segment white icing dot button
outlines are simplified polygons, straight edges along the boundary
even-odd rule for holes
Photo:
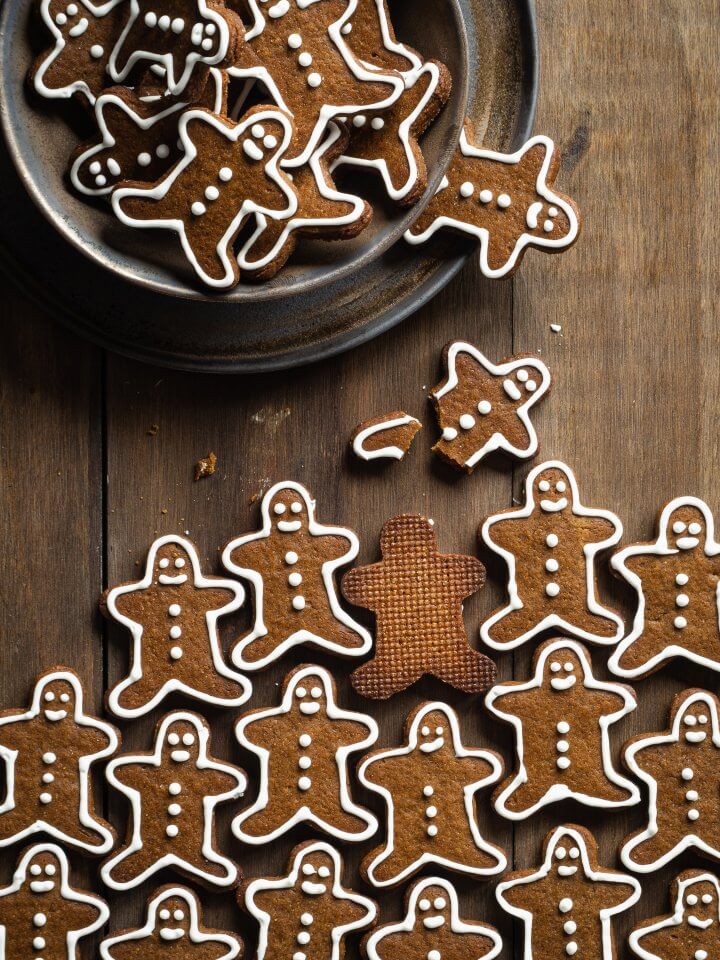
[[[430,824],[426,829],[426,833],[429,837],[433,837],[437,836],[438,828],[435,824]]]
[[[553,548],[557,546],[559,541],[557,534],[549,533],[546,538],[546,544],[549,548]]]
[[[686,607],[689,603],[689,597],[683,593],[679,593],[676,598],[676,606],[680,608]]]
[[[423,789],[423,794],[425,797],[429,797],[433,795],[434,793],[434,788],[430,785],[426,785]]]
[[[438,950],[430,950],[427,954],[427,960],[441,960],[441,952]]]
[[[179,829],[176,824],[171,824],[167,826],[165,831],[167,836],[170,838],[176,837],[179,833]]]
[[[575,933],[577,929],[577,925],[575,921],[571,920],[567,920],[563,925],[563,929],[566,934],[571,935]]]
[[[45,805],[51,803],[53,798],[51,793],[46,792],[42,792],[39,797],[40,802]]]
[[[691,768],[686,767],[682,770],[681,774],[682,780],[689,781],[693,779],[694,773]]]
[[[551,582],[546,585],[545,590],[547,596],[552,597],[556,597],[560,592],[560,587],[556,582]]]
[[[561,734],[567,734],[570,730],[570,724],[566,721],[558,721],[556,728],[557,732]]]
[[[288,551],[285,555],[285,563],[288,565],[293,565],[298,562],[298,554],[293,551]]]
[[[43,950],[46,945],[46,940],[42,937],[35,937],[33,940],[33,950]]]
[[[460,427],[464,430],[470,430],[475,424],[475,418],[470,414],[467,413],[462,415],[459,419]]]
[[[488,189],[484,189],[480,191],[479,196],[481,203],[486,204],[490,203],[493,197],[492,191]]]
[[[299,586],[302,582],[302,576],[300,573],[294,572],[288,576],[288,583],[291,587],[295,587]]]
[[[471,198],[474,192],[474,187],[472,183],[467,181],[462,183],[459,190],[460,194],[463,198]]]
[[[573,956],[577,953],[578,947],[577,943],[575,941],[571,941],[566,944],[565,949],[566,955]]]
[[[300,921],[302,925],[307,926],[312,925],[314,921],[313,914],[306,912],[301,915]]]
[[[178,646],[173,646],[169,652],[171,659],[178,660],[182,658],[183,654],[182,648]]]
[[[492,404],[487,400],[480,400],[477,405],[478,412],[482,415],[486,415],[490,413],[492,409]]]
[[[302,39],[300,35],[296,33],[294,33],[289,36],[287,41],[288,45],[292,49],[298,49],[302,44]]]
[[[57,759],[55,754],[51,752],[45,752],[42,757],[43,763],[47,765],[51,765],[55,763]]]
[[[33,923],[35,927],[43,927],[47,922],[47,916],[43,913],[39,912],[34,915],[33,919]]]
[[[688,820],[692,821],[696,821],[701,816],[698,810],[692,807],[687,813]]]
[[[299,944],[304,945],[308,944],[310,942],[311,936],[309,932],[305,931],[300,931],[297,935],[296,939]]]
[[[573,903],[572,899],[568,898],[562,898],[558,904],[558,908],[561,913],[566,913],[570,911],[573,907]]]
[[[457,438],[458,432],[455,428],[451,427],[445,427],[442,433],[442,439],[446,441],[452,441]]]
[[[306,770],[310,768],[312,764],[311,758],[303,755],[299,758],[298,763],[298,767],[303,770]]]
[[[674,618],[673,624],[676,629],[681,630],[687,627],[687,619],[682,616],[678,616]]]
[[[694,954],[694,960],[707,960],[708,955],[707,951],[701,949],[697,949]]]
[[[305,598],[299,595],[294,597],[292,601],[292,605],[293,609],[297,611],[301,611],[305,608],[306,604]]]
[[[307,79],[307,83],[311,88],[315,88],[319,87],[322,83],[322,78],[320,74],[316,72],[313,72],[308,75]]]
[[[168,614],[172,617],[176,617],[180,615],[181,611],[181,606],[178,603],[172,604],[168,607]]]
[[[685,799],[691,802],[696,802],[699,798],[699,793],[695,790],[688,790],[685,795]]]
[[[565,756],[560,756],[556,761],[556,765],[558,769],[563,770],[567,769],[571,766],[571,762],[569,758]]]
[[[312,742],[312,737],[308,734],[301,734],[298,741],[300,746],[304,748],[308,747]]]
[[[507,193],[502,193],[498,196],[497,201],[498,207],[504,209],[510,206],[512,202],[510,197]]]
[[[675,584],[679,586],[684,586],[688,583],[689,579],[688,575],[683,573],[679,573],[675,579]]]
[[[182,792],[182,788],[180,783],[174,782],[169,785],[168,790],[169,794],[173,796],[177,796]]]
[[[307,776],[303,776],[298,779],[297,784],[299,789],[303,791],[307,791],[311,787],[312,783],[311,778]]]

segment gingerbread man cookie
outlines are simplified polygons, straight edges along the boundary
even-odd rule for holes
[[[480,629],[482,640],[494,649],[513,649],[547,629],[567,632],[583,640],[599,644],[614,644],[623,633],[623,621],[615,612],[602,606],[596,598],[595,560],[598,553],[613,546],[621,537],[622,525],[618,517],[606,510],[587,508],[580,501],[577,480],[568,466],[560,461],[549,461],[534,468],[527,476],[525,486],[525,504],[488,517],[480,527],[481,540],[507,563],[509,603],[493,613]]]
[[[528,355],[518,355],[494,364],[477,348],[466,342],[456,341],[445,347],[443,354],[446,376],[433,390],[431,395],[442,435],[432,450],[453,466],[471,473],[480,460],[493,451],[500,450],[518,459],[531,459],[538,451],[538,441],[535,429],[530,419],[530,409],[550,390],[551,373],[541,359]]]
[[[54,39],[54,47],[39,57],[30,73],[30,79],[37,93],[48,99],[68,99],[75,95],[84,96],[92,105],[107,84],[108,77],[107,68],[112,51],[120,36],[127,9],[126,0],[111,0],[97,5],[87,0],[41,0],[40,9],[41,17]]]
[[[525,942],[523,954],[526,960],[555,960],[559,957],[580,956],[589,960],[612,960],[616,956],[612,925],[613,916],[633,906],[640,898],[641,888],[637,880],[625,874],[598,866],[596,840],[586,828],[573,825],[564,825],[553,829],[546,837],[543,850],[544,860],[539,869],[515,872],[497,886],[496,895],[500,904],[507,912],[523,921]]]
[[[693,689],[677,694],[671,708],[669,731],[634,738],[624,748],[624,763],[648,788],[648,825],[627,839],[621,851],[622,862],[629,868],[643,874],[661,868],[688,848],[714,860],[720,860],[720,805],[718,801],[720,790],[720,704],[716,696],[708,691]]]
[[[233,934],[207,928],[202,925],[202,906],[196,894],[185,887],[168,885],[155,892],[147,903],[146,922],[142,928],[121,931],[105,939],[99,947],[102,960],[164,960],[169,957],[175,960],[234,960],[243,955],[243,944],[239,937]]]
[[[354,803],[350,795],[348,763],[350,755],[374,743],[378,735],[377,723],[366,715],[341,709],[337,706],[335,681],[326,669],[314,666],[299,666],[284,679],[281,707],[252,711],[237,723],[236,734],[241,745],[260,758],[259,795],[255,803],[236,818],[232,826],[239,839],[249,844],[268,843],[301,822],[308,822],[337,838],[348,841],[362,841],[376,832],[377,821],[373,814]]]
[[[133,639],[132,661],[129,675],[108,693],[108,707],[117,717],[132,719],[150,712],[170,693],[179,691],[212,705],[238,706],[249,698],[252,688],[248,680],[225,665],[217,631],[217,618],[237,610],[243,602],[245,593],[240,585],[228,579],[203,575],[196,547],[186,538],[172,534],[161,537],[153,543],[148,554],[144,577],[139,581],[123,584],[108,591],[101,606],[106,615],[129,629]]]
[[[116,839],[111,825],[96,815],[90,771],[93,764],[115,752],[120,742],[119,733],[114,727],[84,712],[82,686],[79,677],[70,669],[59,667],[37,677],[29,709],[23,712],[5,711],[0,715],[0,755],[6,770],[6,797],[0,806],[0,848],[40,833],[45,833],[88,854],[99,855],[109,851]]]
[[[111,763],[107,770],[107,781],[130,800],[131,811],[125,844],[103,863],[101,874],[106,885],[115,891],[134,888],[165,867],[172,867],[208,885],[231,887],[237,882],[238,867],[217,850],[215,839],[215,809],[217,805],[241,797],[248,779],[239,767],[217,762],[209,753],[210,730],[206,721],[197,714],[178,710],[165,716],[157,725],[154,752],[122,756]]]
[[[39,960],[42,956],[58,960],[76,960],[79,956],[78,944],[81,939],[94,933],[106,923],[109,917],[109,909],[103,899],[71,887],[69,864],[65,852],[57,845],[50,843],[39,843],[25,850],[20,857],[11,885],[0,890],[0,949],[4,960]]]
[[[509,154],[478,148],[473,143],[473,130],[470,121],[466,119],[456,153],[437,193],[404,236],[410,244],[423,244],[441,228],[448,227],[477,238],[480,244],[479,259],[481,271],[487,278],[503,278],[511,275],[519,265],[527,249],[533,247],[552,253],[562,252],[576,242],[580,229],[580,213],[571,199],[551,189],[560,167],[560,157],[552,140],[544,136],[534,136],[517,152]]]
[[[371,753],[360,766],[358,774],[363,785],[382,796],[387,806],[386,843],[369,853],[361,865],[362,873],[373,886],[384,887],[399,884],[428,863],[438,864],[448,869],[478,877],[486,877],[503,872],[507,863],[504,852],[481,837],[475,810],[475,793],[496,782],[502,774],[502,760],[492,751],[462,746],[457,714],[443,702],[429,702],[415,709],[406,720],[406,746]]]
[[[241,669],[262,669],[298,644],[309,642],[326,651],[347,656],[363,656],[371,649],[371,634],[344,611],[338,599],[334,572],[353,561],[359,550],[358,537],[348,529],[320,524],[316,518],[316,503],[300,483],[285,481],[274,485],[263,497],[261,508],[263,524],[261,530],[233,539],[225,548],[221,557],[226,568],[252,583],[255,608],[255,623],[252,632],[238,641],[232,652],[233,663]]]
[[[498,788],[493,799],[497,811],[511,820],[526,819],[547,804],[570,798],[590,806],[606,809],[636,804],[640,797],[638,787],[616,771],[613,762],[608,728],[633,711],[637,705],[634,692],[624,685],[596,680],[588,651],[574,640],[558,639],[545,642],[534,654],[534,677],[526,682],[515,681],[494,686],[485,699],[491,713],[514,726],[518,769]]]
[[[350,602],[374,611],[377,620],[375,657],[352,673],[351,681],[355,689],[364,696],[375,699],[384,699],[406,688],[426,674],[430,674],[469,694],[485,691],[495,681],[495,667],[491,660],[469,646],[462,615],[462,602],[485,584],[485,569],[475,557],[439,554],[432,522],[421,516],[403,515],[387,521],[382,528],[380,542],[383,561],[349,571],[342,580],[343,593]]]
[[[71,159],[70,178],[75,190],[86,196],[108,196],[122,180],[154,182],[180,159],[178,144],[178,120],[188,104],[178,100],[158,97],[142,98],[124,86],[103,91],[95,103],[95,115],[99,136],[79,146]],[[216,113],[225,113],[227,82],[220,70],[213,69],[201,104]]]
[[[238,254],[240,270],[255,280],[267,280],[282,268],[294,251],[298,238],[303,236],[326,240],[350,239],[358,235],[372,219],[372,210],[367,202],[351,194],[339,191],[332,178],[329,166],[343,151],[349,140],[347,129],[335,122],[330,122],[325,137],[304,166],[294,169],[292,182],[298,196],[298,208],[290,220],[271,220],[260,214],[256,215],[257,226]]]
[[[365,939],[364,946],[368,960],[417,960],[422,957],[431,960],[493,960],[503,947],[499,932],[487,924],[463,920],[460,916],[457,892],[448,880],[438,877],[428,877],[415,882],[406,895],[407,913],[401,921],[383,925]]]
[[[287,875],[283,877],[255,879],[244,884],[240,891],[239,902],[259,923],[257,959],[285,957],[295,960],[343,960],[345,953],[345,939],[347,934],[373,926],[377,913],[377,905],[370,899],[342,886],[343,861],[337,850],[325,842],[311,841],[297,846],[290,855]]]
[[[165,177],[153,184],[129,182],[113,191],[112,202],[115,214],[126,226],[170,230],[178,233],[185,255],[201,280],[211,288],[228,288],[238,283],[239,271],[232,244],[249,214],[260,213],[271,218],[289,218],[297,208],[296,194],[291,182],[278,170],[278,161],[289,143],[292,126],[289,118],[279,110],[258,106],[249,111],[241,122],[234,124],[203,109],[188,110],[182,116],[177,127],[184,156]]]
[[[126,17],[122,32],[109,59],[108,72],[115,83],[125,83],[137,65],[160,64],[163,69],[168,92],[175,97],[187,91],[193,96],[201,92],[207,79],[207,68],[233,62],[244,39],[244,31],[241,20],[219,0],[130,0],[126,7]]]
[[[382,415],[363,422],[354,431],[351,440],[352,450],[359,459],[370,461],[379,459],[402,460],[407,453],[416,434],[422,427],[420,421],[402,411],[395,411],[386,415]]]
[[[657,541],[625,547],[612,557],[611,568],[636,590],[638,605],[631,632],[620,643],[609,660],[609,668],[621,677],[645,677],[676,657],[682,657],[711,670],[720,671],[720,545],[715,541],[713,517],[706,503],[696,497],[679,497],[667,504],[660,515]]]
[[[715,875],[696,869],[691,869],[679,874],[673,883],[675,902],[673,913],[644,921],[630,933],[628,942],[633,952],[643,960],[706,960],[709,956],[716,957],[720,951],[720,883]]]

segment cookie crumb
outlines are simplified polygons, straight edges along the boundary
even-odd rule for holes
[[[555,323],[550,323],[550,327],[553,332],[557,333],[561,332],[562,328],[563,327],[559,324]]]
[[[159,424],[152,424],[146,432],[148,436],[154,437],[158,435],[160,428]]]
[[[194,480],[198,481],[203,478],[211,476],[215,472],[216,468],[217,458],[214,452],[210,452],[207,456],[198,460],[195,464]]]

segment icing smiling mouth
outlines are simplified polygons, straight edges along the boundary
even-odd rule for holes
[[[174,928],[164,927],[159,930],[159,934],[161,939],[168,942],[172,942],[181,939],[184,935],[184,931],[182,927]]]
[[[568,505],[568,500],[565,496],[556,501],[545,499],[540,500],[540,506],[543,511],[551,513],[554,512],[559,512],[565,509]]]
[[[45,709],[44,714],[47,720],[51,722],[57,722],[67,717],[67,710],[55,710]]]
[[[283,532],[296,532],[302,529],[302,523],[300,520],[290,521],[281,520],[277,522],[277,528]]]
[[[566,690],[571,688],[576,682],[576,677],[572,675],[564,678],[555,677],[550,680],[551,687],[556,690]]]
[[[187,574],[182,574],[175,576],[170,576],[166,574],[161,574],[157,577],[160,584],[167,585],[181,585],[187,582],[188,578]]]
[[[44,880],[40,881],[31,881],[30,888],[33,893],[46,893],[51,891],[54,889],[55,885],[54,881],[50,880]]]

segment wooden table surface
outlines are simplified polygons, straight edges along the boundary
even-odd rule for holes
[[[576,469],[584,502],[617,511],[625,526],[624,543],[652,537],[655,513],[666,500],[681,493],[703,496],[720,517],[717,480],[720,347],[718,332],[720,209],[718,162],[720,20],[712,0],[540,0],[538,11],[542,58],[538,130],[560,142],[565,158],[558,184],[581,205],[586,228],[574,250],[559,258],[530,253],[513,282],[485,282],[473,262],[428,306],[383,337],[349,354],[299,371],[255,378],[191,376],[140,365],[80,342],[9,287],[0,308],[0,539],[4,553],[0,611],[0,708],[21,707],[36,673],[60,663],[78,669],[99,711],[104,687],[125,675],[129,636],[102,623],[96,605],[104,586],[135,577],[147,546],[158,533],[188,531],[214,569],[224,541],[257,526],[257,493],[279,478],[304,481],[317,497],[320,520],[353,526],[361,537],[361,562],[376,559],[378,531],[386,518],[403,511],[433,516],[442,550],[474,553],[478,521],[517,498],[525,471],[498,459],[469,478],[453,476],[429,454],[436,431],[425,394],[438,378],[440,349],[448,339],[467,338],[496,359],[518,351],[537,351],[554,370],[555,387],[536,415],[543,458],[562,457]],[[569,820],[593,826],[606,866],[617,866],[618,841],[643,822],[645,805],[602,816],[572,804],[556,806],[514,829],[490,811],[486,792],[480,802],[482,830],[521,866],[538,864],[541,840],[549,826]],[[348,459],[347,436],[358,421],[402,406],[427,424],[405,463],[371,470]],[[497,747],[511,761],[510,740],[474,701],[427,681],[380,709],[381,743],[399,743],[402,718],[414,703],[429,696],[447,696],[461,711],[466,742]],[[672,694],[688,685],[718,687],[717,677],[676,664],[637,685],[639,709],[615,728],[614,749],[633,734],[663,728]],[[642,901],[615,924],[622,956],[629,923],[667,910],[669,881],[682,867],[703,863],[689,855],[645,880]],[[519,930],[499,914],[491,885],[459,881],[465,915],[497,923],[506,939],[505,957],[520,949]],[[252,706],[276,702],[276,683],[293,663],[330,662],[340,680],[341,701],[359,705],[346,680],[346,664],[303,649],[257,679]],[[250,876],[278,871],[301,830],[269,851],[243,848],[229,836],[224,815],[220,838]],[[470,636],[502,595],[502,570],[490,562],[488,586],[465,607]],[[251,951],[252,930],[227,895],[204,894],[208,921],[247,932]],[[215,754],[255,768],[231,740],[232,714],[212,711]],[[112,898],[112,928],[137,924],[150,883],[137,892]],[[127,748],[147,748],[154,717],[121,726]],[[529,651],[499,657],[500,676],[527,677]],[[216,476],[193,483],[193,462],[211,450],[220,458]],[[629,594],[605,579],[602,595],[628,612]],[[380,896],[385,917],[400,914],[400,890]],[[107,798],[111,816],[121,828],[127,808]],[[9,881],[14,858],[0,857],[0,882]],[[73,857],[78,876],[92,883],[92,867]],[[353,878],[360,851],[348,855],[348,878]],[[605,651],[595,650],[595,664],[604,675]]]

